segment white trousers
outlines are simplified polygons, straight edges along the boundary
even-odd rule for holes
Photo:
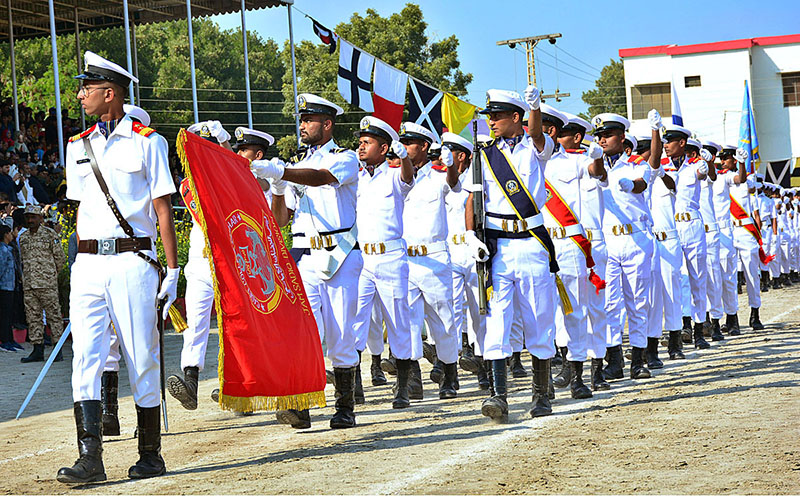
[[[185,267],[184,272],[187,281],[185,299],[187,315],[187,328],[183,333],[183,346],[181,356],[181,369],[188,367],[198,367],[201,372],[203,370],[210,329],[212,308],[214,304],[214,297],[213,282],[208,259],[195,257],[190,259]]]
[[[721,276],[721,291],[723,312],[727,315],[735,315],[738,311],[737,279],[738,253],[734,245],[732,227],[720,227],[719,245]]]
[[[772,244],[773,235],[771,221],[767,222],[769,223],[764,223],[761,231],[762,235],[763,247],[764,250],[768,256],[773,255],[772,250],[773,242]],[[759,266],[761,271],[769,271],[769,264],[760,263]]]
[[[776,278],[781,275],[781,269],[783,262],[783,254],[781,248],[781,240],[784,234],[779,230],[778,235],[773,235],[770,246],[770,254],[774,255],[775,259],[768,265],[771,277]]]
[[[647,317],[649,305],[649,293],[652,271],[651,257],[653,256],[653,239],[649,232],[640,231],[629,235],[614,236],[606,235],[608,250],[608,260],[606,268],[607,296],[606,308],[608,315],[611,340],[610,346],[622,345],[622,331],[623,313],[627,313],[629,340],[632,347],[645,348],[647,343]]]
[[[449,251],[441,251],[425,256],[409,257],[409,279],[408,298],[410,313],[410,323],[412,334],[412,359],[417,360],[423,356],[422,343],[422,332],[426,322],[428,330],[435,343],[438,359],[447,364],[455,363],[458,359],[458,348],[461,334],[456,332],[453,316],[453,280]]]
[[[760,308],[761,304],[760,283],[760,275],[759,266],[760,262],[758,250],[759,246],[755,237],[743,227],[734,227],[734,245],[738,252],[739,259],[742,265],[745,276],[749,307],[754,308]]]
[[[584,362],[587,358],[589,341],[587,303],[591,284],[588,280],[588,271],[584,254],[574,241],[568,238],[553,240],[560,269],[559,275],[569,296],[573,311],[565,316],[560,298],[556,298],[558,309],[555,316],[556,344],[560,347],[567,347],[567,360]]]
[[[553,345],[554,331],[555,299],[557,295],[554,276],[549,272],[549,254],[536,238],[514,239],[497,239],[497,250],[492,259],[492,281],[493,292],[486,321],[486,335],[484,343],[484,359],[489,360],[498,360],[511,356],[512,350],[510,339],[512,326],[517,312],[521,322],[525,322],[524,331],[525,346],[530,353],[540,359],[548,359],[554,356],[555,350]]]
[[[78,254],[71,273],[70,311],[73,343],[73,361],[72,384],[74,401],[100,400],[100,380],[109,352],[112,322],[116,330],[122,354],[125,359],[134,400],[140,407],[149,408],[160,405],[160,388],[159,345],[157,325],[156,298],[159,281],[157,270],[133,252],[128,252],[116,255]]]
[[[707,249],[705,231],[705,225],[699,217],[685,222],[677,222],[676,225],[688,272],[691,295],[691,313],[695,323],[701,323],[705,321],[707,306],[706,300],[707,294]]]
[[[780,240],[779,246],[780,254],[780,273],[786,274],[790,272],[791,268],[791,242],[789,233],[783,233]]]
[[[660,277],[653,279],[653,311],[650,315],[648,337],[660,337],[663,330],[679,330],[682,326],[681,285],[681,270],[683,255],[679,240],[677,236],[677,232],[673,230],[668,233],[670,238],[662,241],[656,240],[656,250],[659,262],[658,271]]]
[[[593,286],[590,286],[587,301],[587,320],[589,339],[587,352],[590,358],[604,358],[606,351],[607,323],[608,321],[605,309],[606,290],[602,290],[598,293]],[[592,255],[595,262],[594,272],[600,279],[605,280],[606,276],[607,251],[605,241],[601,239],[592,241]]]
[[[359,276],[363,264],[361,250],[352,250],[332,278],[326,280],[320,277],[316,268],[322,265],[316,257],[323,256],[324,250],[311,250],[310,254],[304,255],[300,260],[298,267],[318,329],[326,344],[327,354],[334,368],[346,368],[355,367],[358,363],[355,334]]]
[[[706,262],[707,284],[706,298],[707,306],[707,310],[712,319],[719,319],[723,317],[722,295],[721,289],[722,281],[722,271],[720,259],[720,232],[719,230],[706,233],[707,255]]]
[[[412,336],[410,328],[410,313],[408,303],[408,280],[409,268],[406,249],[400,248],[383,254],[375,255],[364,255],[364,265],[357,283],[358,301],[356,315],[356,349],[363,350],[369,343],[370,353],[377,354],[378,349],[383,350],[382,326],[378,323],[385,322],[389,346],[394,356],[399,359],[408,359],[412,357]]]
[[[475,262],[464,249],[461,249],[463,245],[451,246],[453,291],[454,326],[458,337],[467,333],[469,342],[473,344],[476,355],[482,356],[482,346],[485,336],[485,315],[481,315],[479,309],[478,279]]]

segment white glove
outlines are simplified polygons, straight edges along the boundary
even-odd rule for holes
[[[597,142],[592,142],[589,147],[587,154],[590,159],[595,160],[602,158],[604,152],[601,146]]]
[[[450,149],[445,146],[443,146],[441,150],[440,160],[445,167],[449,168],[453,165],[454,161],[453,153]]]
[[[161,284],[160,290],[157,296],[158,301],[166,299],[163,310],[162,318],[166,321],[169,309],[177,297],[177,289],[180,272],[180,267],[177,268],[167,268],[165,277]]]
[[[210,133],[219,143],[223,143],[230,140],[231,136],[223,127],[220,121],[215,120],[207,121],[207,125]]]
[[[287,186],[287,181],[280,179],[273,179],[271,186],[271,191],[273,195],[283,196],[285,194],[285,190]]]
[[[713,157],[711,153],[707,150],[705,149],[700,150],[700,155],[703,160],[708,163],[712,161]]]
[[[394,140],[391,145],[391,150],[400,160],[404,159],[409,155],[404,145],[400,141]]]
[[[664,170],[663,166],[659,166],[659,168],[657,169],[653,169],[652,173],[653,177],[656,177],[660,178],[665,176],[666,175],[666,171]]]
[[[264,179],[281,179],[283,176],[285,168],[285,163],[276,157],[268,161],[266,160],[255,160],[251,162],[251,168],[257,177]]]
[[[481,262],[485,262],[489,260],[489,249],[485,244],[478,239],[474,231],[467,231],[465,235],[465,241],[471,252],[470,254],[474,260]]]
[[[525,101],[529,106],[531,110],[538,110],[540,107],[541,96],[540,91],[538,88],[532,85],[528,85],[524,92],[524,97]]]
[[[660,130],[663,126],[662,118],[659,112],[655,109],[651,109],[648,113],[648,122],[652,130]]]
[[[735,156],[736,160],[741,163],[745,163],[749,157],[749,154],[747,150],[743,148],[738,148],[736,151]]]
[[[703,161],[701,162],[700,162],[698,166],[697,171],[699,174],[704,175],[708,174],[708,166],[707,162]]]
[[[634,185],[633,181],[627,178],[621,178],[618,182],[618,186],[620,190],[627,193],[632,192]]]

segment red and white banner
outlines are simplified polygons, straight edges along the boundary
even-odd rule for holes
[[[396,130],[399,130],[402,121],[408,78],[408,74],[398,70],[376,59],[373,82],[373,115],[386,122]]]

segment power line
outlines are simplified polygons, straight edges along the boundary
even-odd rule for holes
[[[594,74],[568,63],[563,60],[559,61],[557,57],[539,48],[539,53],[547,55],[550,57],[555,59],[557,63],[561,62],[560,63],[587,75],[595,78],[599,77],[599,74]],[[557,44],[553,46],[557,48]]]
[[[576,57],[559,46],[555,45],[556,49],[560,50],[562,52],[575,60],[599,73],[603,72],[602,71],[601,69],[597,69],[597,68],[585,62],[577,57]]]

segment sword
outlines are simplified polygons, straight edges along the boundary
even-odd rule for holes
[[[19,419],[43,380],[47,372],[54,361],[56,356],[63,346],[67,338],[71,331],[71,323],[69,323],[63,333],[59,340],[54,347],[51,353],[39,374],[31,389],[23,402],[15,418]]]
[[[165,323],[163,317],[163,309],[165,300],[160,300],[157,305],[158,319],[159,345],[160,351],[160,379],[162,412],[165,432],[169,431],[168,425],[165,378],[165,358],[164,341]]]

